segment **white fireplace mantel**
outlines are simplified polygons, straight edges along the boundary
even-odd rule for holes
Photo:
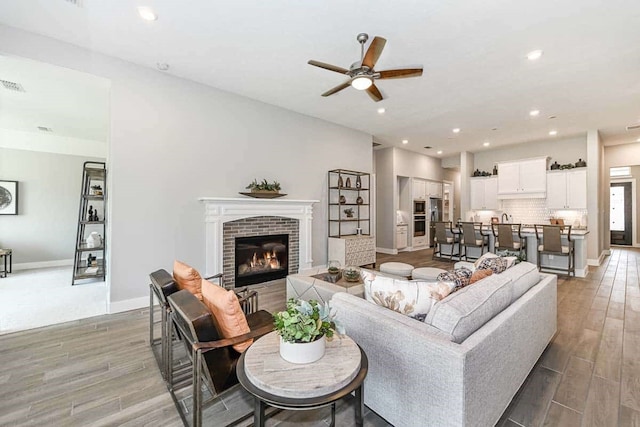
[[[223,272],[223,223],[240,219],[261,216],[276,216],[297,219],[299,223],[299,269],[304,270],[312,267],[313,263],[312,254],[312,205],[320,201],[313,200],[269,199],[245,198],[202,197],[197,200],[205,204],[205,232],[206,274],[211,275]]]

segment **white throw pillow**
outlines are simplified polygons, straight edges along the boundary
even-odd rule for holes
[[[454,283],[442,282],[433,282],[386,277],[378,274],[373,271],[362,269],[361,273],[364,284],[365,299],[370,302],[417,319],[423,321],[435,303],[449,295],[455,287]]]
[[[486,259],[495,258],[499,256],[495,254],[490,252],[488,252],[484,254],[474,262],[474,265],[476,269],[477,269],[481,262]]]

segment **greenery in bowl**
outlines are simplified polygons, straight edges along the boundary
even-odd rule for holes
[[[340,324],[335,319],[335,314],[331,314],[331,309],[328,303],[322,305],[316,300],[305,301],[292,299],[287,300],[286,310],[274,314],[274,324],[276,332],[281,336],[284,341],[291,343],[306,343],[315,341],[325,335],[329,339],[333,337],[334,333],[340,334],[344,334],[344,330]]]
[[[246,189],[250,189],[253,192],[264,191],[275,192],[279,192],[281,188],[280,183],[276,181],[269,183],[265,178],[259,183],[255,178],[254,181],[247,186]]]

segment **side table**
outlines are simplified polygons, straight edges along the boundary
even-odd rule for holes
[[[237,364],[236,371],[239,382],[254,398],[254,426],[263,427],[265,422],[265,409],[267,405],[286,410],[310,410],[331,405],[332,422],[330,426],[335,426],[335,402],[354,391],[356,399],[355,421],[357,426],[363,426],[363,383],[368,371],[368,360],[366,354],[354,341],[347,337],[337,338],[327,342],[325,355],[318,361],[308,364],[293,364],[281,359],[279,352],[280,337],[275,332],[271,332],[257,340],[242,354]]]
[[[4,268],[0,273],[0,277],[4,278],[7,277],[7,273],[11,273],[12,271],[12,249],[0,249],[0,256],[3,260]],[[7,262],[8,260],[8,264],[7,266]]]

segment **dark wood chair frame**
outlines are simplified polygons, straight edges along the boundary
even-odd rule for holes
[[[437,253],[439,259],[445,259],[445,255],[449,260],[453,260],[453,257],[459,257],[460,255],[459,232],[455,231],[451,221],[437,221],[435,224],[435,243],[432,256],[432,259],[435,259]],[[451,249],[450,253],[444,253],[442,250],[442,244],[451,245]],[[446,242],[447,238],[452,238],[452,242]],[[458,251],[455,252],[456,245],[458,245]],[[447,230],[452,235],[450,236],[447,235]],[[440,241],[444,239],[444,242]]]
[[[526,253],[526,237],[521,235],[522,224],[506,224],[502,223],[498,224],[492,223],[491,226],[494,237],[494,242],[500,243],[500,245],[494,245],[494,249],[496,252],[502,250],[519,251],[519,253]],[[517,235],[521,247],[517,249],[514,246],[514,235]],[[498,238],[502,231],[503,238]]]
[[[482,227],[482,223],[476,222],[460,222],[458,225],[461,231],[461,237],[460,241],[461,249],[464,248],[464,253],[460,256],[464,256],[465,261],[468,261],[468,247],[476,248],[480,248],[480,256],[484,255],[484,252],[489,250],[488,237],[489,235],[484,233]],[[473,234],[473,238],[472,243],[470,243],[467,234]],[[476,243],[477,240],[482,240],[481,244]],[[477,259],[480,257],[472,258],[473,259]],[[476,238],[480,235],[480,239]]]
[[[571,225],[548,225],[534,225],[537,241],[537,252],[538,250],[537,264],[539,270],[558,271],[565,272],[569,276],[573,275],[575,278],[575,245],[571,238]],[[545,266],[541,266],[541,258],[543,254],[550,255],[567,257],[567,269],[557,267]],[[565,234],[567,238],[568,253],[562,252],[562,238]],[[542,244],[543,250],[538,249]]]
[[[251,329],[249,333],[231,338],[222,338],[204,342],[198,340],[198,334],[193,324],[198,323],[200,328],[208,329],[208,336],[219,337],[214,317],[209,313],[205,305],[185,289],[168,296],[171,323],[184,345],[191,360],[191,367],[192,407],[190,411],[192,418],[191,424],[188,423],[186,414],[181,403],[176,395],[176,391],[183,387],[174,381],[173,356],[174,346],[170,346],[168,356],[168,364],[172,369],[168,369],[168,387],[178,411],[185,425],[196,427],[202,427],[202,411],[204,407],[234,389],[239,385],[234,366],[231,372],[217,376],[213,365],[221,358],[227,359],[237,354],[236,362],[241,356],[232,349],[233,345],[241,343],[249,339],[256,339],[272,331],[274,327],[272,315],[262,309],[248,315],[247,320]],[[206,401],[203,400],[202,389],[203,384],[207,387],[211,393],[212,397]],[[228,425],[235,425],[253,416],[252,411]],[[207,323],[207,317],[211,319],[211,323]]]
[[[150,274],[149,325],[149,342],[163,378],[167,383],[168,379],[169,361],[168,362],[169,346],[173,345],[174,340],[176,339],[175,332],[171,327],[170,320],[170,313],[171,309],[168,302],[168,296],[179,290],[172,275],[162,268]],[[249,314],[258,310],[258,295],[256,291],[249,291],[246,287],[235,291],[237,295],[244,313]],[[159,302],[161,316],[160,320],[161,328],[160,336],[155,338],[154,325],[156,324],[154,312],[154,298]],[[218,274],[204,278],[206,280],[217,280],[219,285],[223,288],[222,274]]]

